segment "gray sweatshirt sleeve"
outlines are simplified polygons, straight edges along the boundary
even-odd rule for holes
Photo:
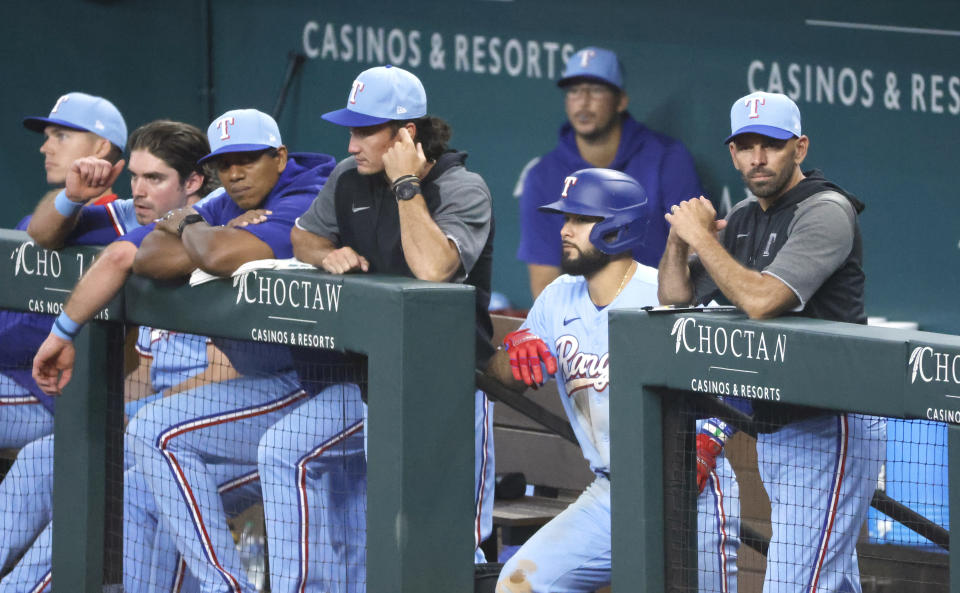
[[[492,197],[486,184],[480,176],[461,167],[456,167],[436,180],[441,198],[439,206],[433,214],[433,218],[440,229],[456,246],[459,252],[462,270],[454,280],[462,280],[472,269],[481,254],[490,231],[492,214]]]
[[[788,238],[772,262],[761,272],[779,278],[793,290],[801,302],[800,310],[826,280],[841,266],[853,248],[856,213],[848,200],[837,192],[823,192],[802,203],[788,229]]]

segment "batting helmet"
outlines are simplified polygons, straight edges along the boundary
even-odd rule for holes
[[[619,171],[600,168],[590,168],[577,171],[565,178],[561,197],[558,201],[539,207],[542,212],[598,217],[603,219],[596,223],[590,234],[589,240],[601,252],[611,255],[630,250],[642,245],[645,237],[647,196],[642,186],[630,176]]]

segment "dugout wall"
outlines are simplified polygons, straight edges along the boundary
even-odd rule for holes
[[[753,321],[738,313],[614,311],[610,322],[611,384],[619,386],[610,397],[612,466],[613,577],[613,591],[678,591],[696,587],[696,555],[691,517],[695,495],[689,495],[694,473],[692,425],[682,428],[684,407],[692,401],[712,399],[714,394],[743,394],[746,385],[751,399],[814,407],[824,411],[856,412],[894,418],[915,418],[949,423],[949,482],[960,476],[960,438],[956,366],[960,349],[960,338],[924,332],[912,332],[788,317],[770,321]],[[949,591],[960,591],[960,552],[955,545],[949,552]],[[938,502],[950,508],[950,531],[960,523],[958,488],[950,484],[949,499]],[[685,437],[689,440],[678,447],[669,441]],[[901,590],[909,583],[894,581]],[[627,556],[635,561],[617,561]]]
[[[96,322],[89,323],[75,340],[78,355],[73,379],[57,402],[54,494],[53,583],[70,583],[69,591],[100,592],[103,586],[106,483],[119,478],[108,468],[119,467],[117,435],[122,434],[116,396],[123,366],[117,348],[122,323],[142,324],[227,338],[348,350],[367,356],[369,396],[369,430],[367,538],[368,589],[378,591],[470,591],[473,585],[471,522],[473,515],[473,411],[474,292],[471,287],[386,277],[330,276],[314,272],[253,271],[235,278],[192,287],[166,285],[134,277]],[[0,253],[4,254],[0,279],[0,309],[56,313],[82,272],[97,254],[98,249],[74,247],[52,252],[38,247],[21,231],[0,231]]]

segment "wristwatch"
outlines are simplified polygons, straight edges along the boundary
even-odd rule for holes
[[[179,224],[177,230],[178,236],[182,236],[182,234],[186,226],[199,222],[205,222],[204,218],[199,214],[195,213],[191,213],[184,217]]]
[[[403,180],[393,186],[393,191],[395,196],[398,201],[403,200],[409,200],[421,192],[420,183],[415,179]]]

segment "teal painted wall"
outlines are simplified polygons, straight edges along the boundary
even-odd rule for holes
[[[632,114],[653,128],[683,139],[693,154],[708,195],[718,203],[742,200],[743,187],[721,142],[728,130],[728,110],[733,100],[754,89],[781,90],[796,96],[812,146],[806,165],[819,168],[868,203],[862,219],[865,240],[869,313],[920,322],[922,328],[950,332],[960,330],[960,318],[950,297],[957,265],[960,219],[950,171],[960,145],[960,4],[949,0],[896,3],[814,1],[737,7],[698,0],[686,3],[628,3],[600,0],[588,4],[537,0],[412,3],[290,0],[273,4],[250,0],[212,0],[215,111],[248,105],[271,111],[283,79],[290,50],[310,55],[291,91],[279,126],[292,150],[314,150],[346,156],[346,131],[319,120],[320,113],[343,106],[353,77],[364,68],[390,61],[416,72],[427,88],[431,112],[449,120],[454,128],[453,145],[472,153],[467,165],[484,175],[494,194],[497,231],[494,285],[520,306],[529,306],[525,268],[514,259],[518,236],[517,203],[512,193],[521,169],[533,157],[551,148],[563,116],[561,97],[554,84],[566,52],[590,43],[618,50],[626,67]],[[81,43],[74,31],[44,45],[36,41],[44,28],[16,26],[2,42],[16,54],[35,53],[48,65],[42,74],[15,57],[5,56],[7,83],[20,91],[5,96],[1,130],[14,155],[1,164],[16,196],[36,196],[43,188],[36,138],[19,128],[19,116],[45,111],[62,90],[75,87],[114,94],[132,127],[160,115],[205,120],[200,5],[182,0],[159,7],[140,1],[56,3],[69,22],[105,21],[115,43]],[[42,23],[53,2],[5,8],[19,14],[14,21]],[[5,210],[3,222],[10,225],[26,206],[23,200],[16,214]],[[55,60],[64,51],[76,56],[67,66]],[[84,69],[91,60],[113,64]]]
[[[202,93],[204,61],[200,3],[190,0],[169,0],[161,3],[144,0],[32,0],[28,2],[5,2],[0,10],[0,60],[3,91],[0,95],[0,137],[3,141],[3,157],[0,161],[0,174],[6,183],[5,207],[0,214],[0,225],[11,227],[34,206],[47,189],[42,156],[38,151],[44,136],[23,129],[21,122],[25,116],[46,116],[58,97],[69,91],[82,91],[109,98],[122,111],[129,130],[157,118],[173,118],[206,128],[208,118]],[[124,174],[114,188],[121,196],[129,197],[129,178]]]

